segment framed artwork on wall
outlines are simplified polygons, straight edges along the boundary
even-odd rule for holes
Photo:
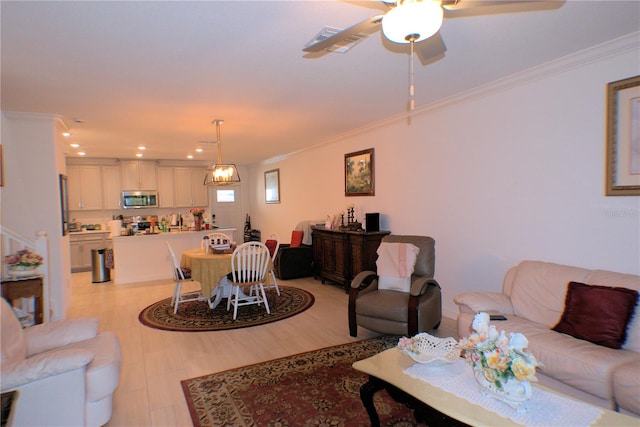
[[[279,178],[279,169],[275,169],[273,170],[267,171],[264,173],[265,187],[265,203],[280,203]]]
[[[640,196],[640,75],[607,84],[607,130],[606,153],[606,174],[605,195],[610,196]]]
[[[346,154],[345,155],[345,196],[375,196],[374,153],[374,148]]]

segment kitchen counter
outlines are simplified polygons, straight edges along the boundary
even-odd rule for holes
[[[203,237],[211,233],[218,232],[225,234],[235,241],[234,233],[236,228],[219,227],[214,229],[197,231],[174,231],[165,233],[149,234],[142,234],[130,236],[112,236],[114,255],[114,275],[116,284],[122,284],[155,280],[171,279],[173,275],[173,270],[166,243],[169,242],[179,260],[183,251],[188,249],[199,248]]]
[[[110,231],[108,230],[84,230],[80,231],[71,231],[69,232],[70,236],[81,235],[97,234],[106,233],[110,233]]]

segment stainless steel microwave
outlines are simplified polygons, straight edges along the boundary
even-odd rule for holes
[[[158,198],[157,191],[122,191],[122,207],[126,209],[154,208],[158,208]]]

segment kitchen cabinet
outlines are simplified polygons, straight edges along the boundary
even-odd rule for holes
[[[377,250],[383,237],[391,233],[387,231],[372,232],[356,231],[328,230],[323,227],[312,227],[312,241],[314,256],[315,276],[324,282],[330,280],[338,283],[344,287],[347,293],[352,280],[359,272],[367,270],[376,271]]]
[[[121,173],[120,166],[116,165],[111,165],[107,166],[102,166],[102,177],[103,205],[104,209],[121,209],[121,203],[122,205],[121,196],[122,189],[121,180]]]
[[[157,167],[158,187],[159,208],[170,208],[175,207],[174,193],[175,195],[174,186],[174,167]]]
[[[102,201],[102,180],[101,167],[97,165],[67,165],[68,190],[69,210],[95,210],[103,208]]]
[[[156,166],[155,162],[147,161],[122,161],[121,164],[123,190],[157,190],[157,185]]]
[[[204,176],[206,171],[206,168],[174,167],[174,193],[175,207],[208,207],[208,187],[203,185]]]
[[[91,271],[92,265],[92,250],[111,248],[111,239],[107,238],[109,232],[106,231],[102,232],[88,232],[70,233],[70,246],[71,272]]]

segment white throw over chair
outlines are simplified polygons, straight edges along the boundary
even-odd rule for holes
[[[280,245],[280,239],[278,233],[271,233],[267,240],[266,239],[265,244],[270,252],[272,264],[274,265],[274,268],[272,268],[270,273],[273,281],[273,285],[267,286],[267,288],[274,287],[278,296],[280,295],[280,292],[275,272],[275,259],[276,259]]]
[[[181,267],[177,259],[174,251],[169,242],[165,241],[168,249],[171,262],[172,273],[175,283],[174,290],[171,302],[171,306],[174,307],[174,314],[177,313],[179,304],[186,301],[206,301],[209,303],[208,298],[202,294],[201,290],[182,293],[182,288],[183,282],[188,280],[191,281],[191,272]]]
[[[232,255],[232,271],[228,277],[232,287],[232,291],[227,303],[227,310],[234,306],[233,319],[237,319],[237,310],[239,306],[258,304],[264,304],[266,310],[270,315],[270,311],[264,288],[264,281],[270,261],[270,254],[268,249],[264,243],[252,241],[239,245],[234,251]],[[240,288],[248,288],[246,293]]]
[[[11,416],[13,426],[84,426],[95,427],[105,425],[111,419],[113,394],[119,383],[121,364],[121,353],[119,340],[113,332],[98,332],[99,322],[95,317],[58,320],[23,329],[8,302],[0,297],[1,355],[1,390],[3,394],[10,391],[19,391]]]

